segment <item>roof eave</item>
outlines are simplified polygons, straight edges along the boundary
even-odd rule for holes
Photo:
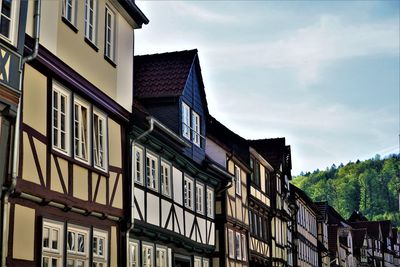
[[[119,3],[128,13],[134,20],[138,27],[139,28],[141,28],[143,24],[148,24],[149,22],[149,20],[145,15],[135,3],[133,0],[117,0]]]

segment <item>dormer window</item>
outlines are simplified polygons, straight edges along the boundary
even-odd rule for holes
[[[189,107],[186,103],[182,102],[182,135],[187,139],[193,142],[196,146],[201,147],[201,124],[200,115]]]

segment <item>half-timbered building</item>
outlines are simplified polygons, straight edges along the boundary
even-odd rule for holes
[[[248,164],[248,146],[246,140],[234,133],[214,118],[210,116],[207,122],[207,141],[206,152],[207,156],[225,169],[232,175],[231,186],[216,196],[216,234],[219,242],[213,258],[213,266],[216,267],[222,266],[226,267],[233,266],[239,267],[250,266],[248,259],[249,216],[248,205],[247,176],[250,172]],[[254,242],[253,238],[250,242]]]
[[[16,3],[27,4],[27,17],[25,53],[33,53],[32,61],[26,64],[23,71],[20,130],[18,138],[15,142],[19,142],[17,177],[9,182],[14,186],[9,199],[7,226],[7,266],[97,266],[123,266],[125,262],[122,256],[125,249],[123,238],[125,213],[130,204],[123,201],[129,174],[125,171],[127,164],[127,132],[132,103],[133,69],[133,31],[149,21],[132,1],[102,0],[65,1],[12,1]],[[40,24],[35,24],[35,18],[40,19]]]
[[[132,136],[133,155],[132,159],[133,183],[132,209],[133,225],[129,241],[130,251],[130,266],[150,267],[155,266],[208,267],[217,244],[215,232],[215,196],[231,181],[231,175],[223,168],[206,157],[206,120],[208,113],[197,50],[185,51],[135,57],[134,79],[135,77],[134,94],[136,106],[133,119],[134,124]]]
[[[400,234],[397,228],[392,228],[392,239],[394,254],[394,266],[400,266]]]
[[[327,201],[324,201],[320,202],[314,202],[314,203],[318,210],[317,221],[317,236],[318,262],[318,266],[325,267],[329,266],[330,264],[328,245],[328,218],[326,210],[327,210],[328,206],[328,202]]]

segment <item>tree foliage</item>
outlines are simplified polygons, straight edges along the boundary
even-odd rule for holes
[[[300,176],[295,177],[291,182],[303,190],[315,201],[328,201],[344,218],[348,218],[354,210],[360,210],[369,220],[381,220],[386,219],[391,220],[395,225],[400,226],[399,198],[400,186],[400,154],[398,155],[392,155],[386,158],[382,158],[378,155],[371,159],[363,161],[350,162],[345,165],[341,164],[337,167],[335,164],[323,171],[317,170],[311,173],[306,173],[302,172]]]

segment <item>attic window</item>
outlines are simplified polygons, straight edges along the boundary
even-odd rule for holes
[[[190,108],[186,103],[182,102],[182,136],[187,139],[193,142],[196,146],[201,147],[201,138],[203,138],[201,135],[201,124],[200,115]]]

